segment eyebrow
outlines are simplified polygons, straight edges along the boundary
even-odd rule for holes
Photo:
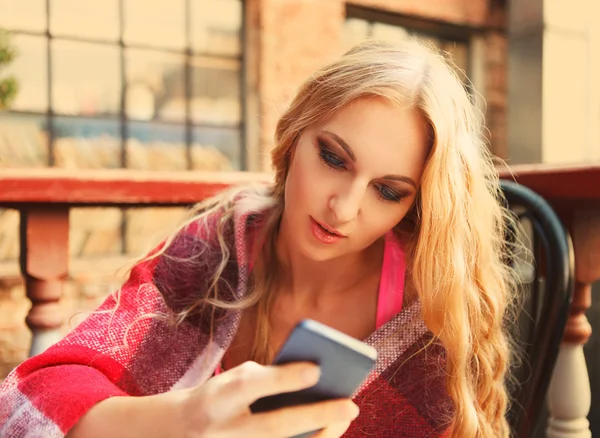
[[[347,154],[353,162],[356,162],[356,157],[354,153],[348,144],[340,137],[336,134],[329,131],[321,131],[331,137],[332,137]],[[417,190],[417,184],[412,178],[404,176],[398,175],[387,175],[382,178],[383,179],[403,182],[410,185]]]
[[[348,144],[340,137],[334,133],[333,133],[329,131],[322,131],[332,137],[340,146],[346,152],[353,162],[356,162],[356,157],[354,153]]]
[[[404,176],[396,175],[387,175],[382,178],[383,179],[396,181],[400,181],[406,183],[410,185],[417,190],[417,186],[415,182],[412,178]]]

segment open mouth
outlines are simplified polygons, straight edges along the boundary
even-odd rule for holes
[[[332,235],[333,236],[342,237],[344,237],[339,234],[329,230],[329,229],[325,227],[319,223],[317,221],[317,225],[325,232]]]
[[[318,228],[320,230],[327,235],[338,238],[343,238],[348,237],[340,233],[317,221],[313,218],[311,216],[311,218]]]

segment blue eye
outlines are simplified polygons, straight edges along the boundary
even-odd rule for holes
[[[332,152],[328,149],[319,141],[319,155],[322,161],[327,165],[332,168],[336,170],[341,170],[346,168],[345,164],[343,160],[339,156]]]
[[[383,185],[376,185],[376,188],[381,199],[391,202],[400,202],[406,195],[399,193],[387,186]]]

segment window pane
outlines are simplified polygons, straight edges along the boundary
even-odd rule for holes
[[[147,254],[150,249],[155,247],[168,238],[175,224],[181,224],[187,217],[189,213],[188,209],[184,208],[156,207],[158,208],[145,207],[143,208],[131,208],[125,210],[126,228],[126,245],[127,253],[134,257],[138,257],[142,254]]]
[[[119,114],[120,106],[120,94],[121,86],[119,50],[117,46],[109,46],[97,44],[58,40],[53,40],[52,45],[52,92],[54,111],[61,114],[76,115]]]
[[[17,209],[0,209],[0,260],[6,269],[12,269],[15,273],[19,272],[19,257],[20,251],[19,232],[20,214]],[[0,320],[5,321],[9,318],[4,319],[0,315]],[[10,299],[11,295],[8,295],[6,299]],[[0,310],[4,313],[4,309],[11,311],[5,308]]]
[[[419,40],[425,44],[440,49],[442,48],[442,42],[440,39],[430,35],[418,32],[412,32],[413,37],[414,36]]]
[[[393,44],[400,42],[410,36],[433,48],[448,52],[460,70],[459,75],[465,82],[467,79],[465,73],[468,69],[469,61],[469,44],[464,40],[456,40],[441,38],[435,35],[436,31],[432,30],[433,34],[399,26],[385,23],[375,22],[370,23],[364,19],[358,18],[349,18],[345,20],[343,36],[344,49],[347,50],[366,38],[372,38],[389,42]],[[440,31],[444,30],[440,27]]]
[[[150,123],[131,122],[129,125],[129,137],[126,145],[127,149],[127,167],[132,169],[155,170],[187,170],[187,161],[185,141],[185,129],[183,125],[169,125]]]
[[[343,50],[346,51],[368,38],[370,33],[371,27],[370,23],[365,20],[357,18],[349,18],[344,23],[342,39],[343,39]]]
[[[466,43],[462,42],[444,41],[441,45],[442,50],[448,52],[451,56],[453,61],[456,65],[463,73],[461,73],[461,79],[466,80],[464,73],[466,73],[468,68],[468,47]]]
[[[139,120],[147,120],[158,119],[183,122],[186,118],[185,109],[184,56],[148,50],[128,49],[126,53],[126,72],[127,88],[126,113],[129,118]]]
[[[47,121],[45,116],[29,115],[19,115],[7,113],[0,113],[0,167],[10,168],[33,167],[45,167],[48,163],[48,148]]]
[[[13,62],[6,67],[2,72],[2,76],[7,76],[12,75],[17,79],[19,86],[19,91],[10,109],[28,111],[46,112],[48,108],[47,51],[47,40],[43,37],[16,34],[10,39],[18,52]]]
[[[225,60],[197,57],[192,62],[192,87],[191,117],[194,122],[224,125],[238,125],[241,119],[240,68],[240,63],[236,60]]]
[[[0,28],[42,32],[46,30],[46,0],[0,0]]]
[[[374,23],[372,29],[372,38],[385,41],[392,43],[396,43],[400,42],[408,36],[408,32],[405,28],[398,26],[391,25],[383,23]]]
[[[118,0],[52,0],[50,11],[50,29],[53,35],[60,35],[99,39],[116,41],[119,37],[119,17]]]
[[[240,0],[191,0],[190,6],[191,10],[191,42],[192,48],[195,52],[216,54],[230,56],[237,56],[241,54],[242,5]]]
[[[154,47],[161,47],[177,49],[183,49],[186,43],[185,38],[185,5],[183,0],[124,0],[125,23],[124,38],[126,44],[140,45]]]
[[[89,208],[70,208],[70,215],[69,240],[69,255],[74,258],[113,255],[120,254],[123,248],[122,241],[122,230],[123,212],[118,208],[87,207]]]
[[[121,155],[120,122],[112,120],[58,117],[54,121],[55,138],[54,149],[54,162],[57,167],[73,169],[98,168],[121,168]]]
[[[241,149],[240,132],[238,129],[226,128],[195,127],[193,131],[193,142],[191,152],[193,170],[214,171],[241,170]]]

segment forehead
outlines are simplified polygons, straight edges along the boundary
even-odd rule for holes
[[[419,178],[429,150],[429,140],[427,134],[427,122],[419,110],[411,106],[401,106],[379,98],[374,97],[359,99],[343,107],[332,116],[320,129],[329,131],[341,137],[352,149],[356,156],[358,166],[371,166],[375,170],[388,174],[399,174]]]

